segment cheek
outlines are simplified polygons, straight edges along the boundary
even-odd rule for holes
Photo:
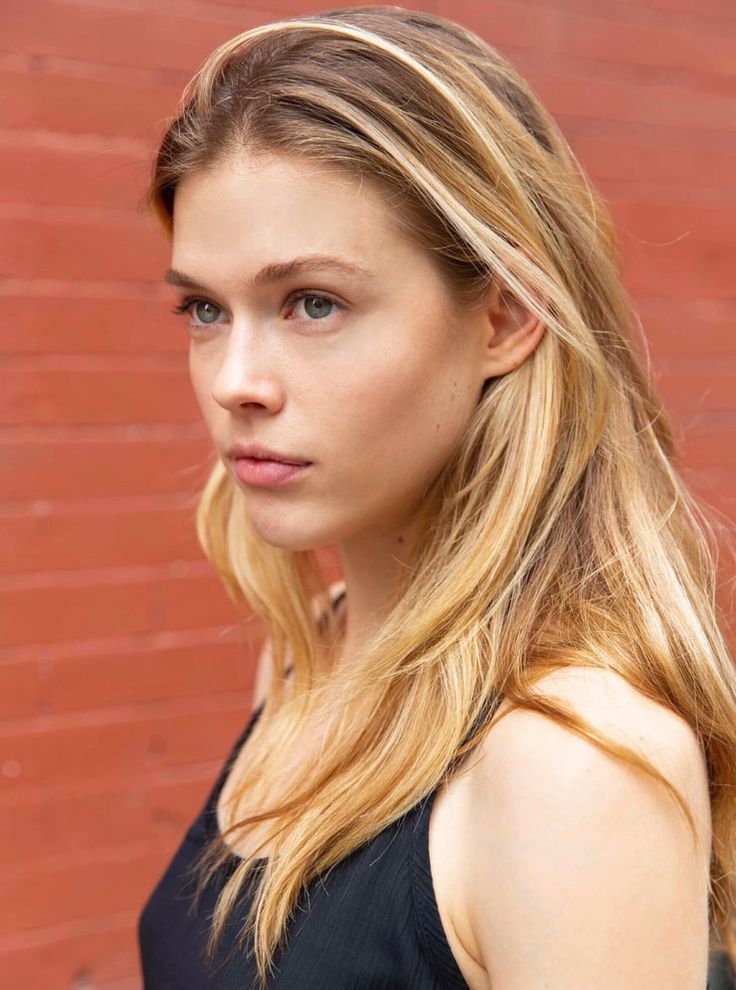
[[[207,394],[205,390],[205,385],[202,374],[197,365],[190,357],[189,366],[189,374],[192,391],[195,399],[203,415],[205,414],[207,405]]]
[[[211,387],[209,379],[199,363],[190,360],[189,365],[189,369],[190,381],[193,394],[202,416],[207,423],[213,415],[213,399],[211,393]]]
[[[357,473],[364,478],[366,469],[374,473],[378,464],[382,465],[381,475],[389,481],[403,477],[423,480],[436,472],[449,455],[464,428],[472,405],[467,370],[458,366],[456,353],[448,353],[447,347],[425,348],[385,349],[379,359],[352,369],[335,382],[336,408],[332,410],[336,423],[346,445],[362,454]]]
[[[234,430],[226,428],[226,421],[230,418],[230,414],[217,402],[212,393],[213,375],[217,372],[200,361],[189,360],[189,373],[191,390],[200,413],[201,420],[212,441],[216,443],[220,442],[223,435],[230,434]],[[236,430],[237,433],[247,432],[244,430]]]

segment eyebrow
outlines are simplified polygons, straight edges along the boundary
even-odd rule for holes
[[[318,269],[327,269],[343,274],[374,277],[374,273],[354,263],[331,256],[314,254],[300,257],[286,262],[275,262],[265,266],[248,283],[250,287],[255,288],[268,284],[282,281],[295,275],[303,274]],[[182,272],[172,268],[167,270],[164,275],[164,282],[176,286],[206,291],[207,287]]]

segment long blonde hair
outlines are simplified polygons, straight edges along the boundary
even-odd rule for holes
[[[536,350],[513,372],[488,381],[457,451],[425,492],[412,564],[404,570],[389,616],[367,649],[325,677],[324,655],[337,630],[328,608],[324,626],[318,624],[312,602],[328,605],[328,592],[315,552],[273,548],[252,532],[240,490],[217,459],[196,508],[199,541],[235,604],[264,618],[270,637],[274,677],[258,727],[262,743],[237,788],[243,796],[278,769],[287,746],[326,697],[339,715],[327,754],[289,790],[288,800],[248,816],[227,831],[243,834],[269,820],[272,854],[261,871],[244,857],[219,894],[205,954],[211,960],[238,894],[254,872],[259,875],[238,949],[251,934],[258,973],[264,986],[300,895],[308,883],[395,821],[446,779],[491,728],[490,702],[502,694],[514,705],[542,713],[664,784],[699,839],[688,804],[653,765],[533,688],[536,677],[557,666],[606,667],[683,717],[701,739],[709,773],[713,843],[710,862],[709,919],[736,962],[734,921],[736,837],[736,672],[725,642],[725,621],[716,602],[718,543],[728,526],[698,504],[683,478],[670,422],[633,342],[639,320],[622,284],[614,224],[556,124],[512,65],[478,35],[442,17],[387,5],[330,10],[253,27],[219,46],[196,72],[167,126],[153,165],[147,204],[170,237],[178,180],[245,152],[286,154],[365,176],[393,201],[400,224],[431,254],[461,313],[483,303],[491,280],[497,276],[547,327]],[[202,856],[197,895],[232,850],[217,835]],[[287,661],[293,665],[293,689],[284,692]]]

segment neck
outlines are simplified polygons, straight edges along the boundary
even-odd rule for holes
[[[393,606],[399,580],[410,563],[413,533],[409,525],[378,536],[374,533],[361,535],[344,542],[338,546],[343,582],[335,594],[345,593],[337,608],[339,630],[332,663],[343,663],[363,652],[370,641],[378,632]]]

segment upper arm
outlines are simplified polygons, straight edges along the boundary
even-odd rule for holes
[[[267,636],[256,663],[256,669],[252,695],[252,709],[256,709],[264,702],[270,686],[273,669],[271,642],[270,637]],[[344,587],[344,582],[340,580],[329,584],[329,591],[333,602],[337,595]],[[313,609],[316,615],[317,604],[315,598],[312,602]]]
[[[588,990],[704,990],[708,959],[708,861],[694,844],[686,821],[662,785],[640,770],[628,767],[570,731],[540,715],[516,709],[504,717],[485,737],[480,761],[473,768],[464,840],[469,843],[468,909],[476,944],[494,990]],[[585,682],[562,676],[538,682],[544,693],[554,694],[602,731],[646,756],[684,794],[709,852],[710,818],[706,770],[697,739],[680,717],[630,689],[613,683],[605,676]]]

